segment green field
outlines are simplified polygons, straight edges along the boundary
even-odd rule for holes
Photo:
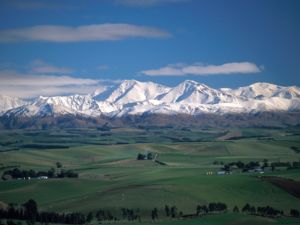
[[[260,176],[277,176],[300,181],[300,169],[276,168],[275,172],[268,169],[263,175],[256,173],[244,173],[234,169],[231,175],[217,175],[216,172],[222,167],[213,163],[214,161],[228,163],[239,160],[246,163],[252,161],[261,161],[266,158],[270,162],[300,161],[300,153],[295,152],[291,147],[300,148],[300,134],[299,129],[241,129],[237,130],[197,129],[180,129],[164,127],[166,128],[142,128],[138,129],[122,128],[105,131],[94,129],[46,130],[16,130],[0,132],[0,173],[10,168],[30,169],[46,171],[55,166],[55,162],[61,162],[66,169],[71,169],[79,173],[79,178],[74,178],[39,180],[16,180],[0,181],[0,201],[4,203],[22,203],[31,198],[35,199],[42,210],[61,212],[72,212],[77,211],[86,213],[100,209],[108,209],[118,215],[122,207],[139,209],[144,221],[150,221],[150,211],[155,207],[162,213],[165,205],[174,205],[185,214],[195,213],[197,204],[207,204],[211,202],[223,202],[227,204],[230,212],[236,204],[240,209],[247,203],[256,206],[264,206],[269,205],[283,211],[288,214],[291,208],[300,210],[300,199],[284,190],[260,178]],[[172,224],[295,224],[300,221],[291,218],[271,219],[240,214],[233,214],[206,216],[202,218],[183,221],[169,221],[161,213],[158,224],[166,225]],[[152,161],[146,160],[140,161],[136,160],[137,154],[146,152],[158,153],[158,160],[167,164],[160,165]],[[213,175],[206,175],[210,170]]]
[[[245,225],[246,224],[253,225],[251,224],[260,225],[266,225],[270,224],[277,225],[295,225],[299,224],[299,220],[294,218],[285,218],[275,219],[259,217],[255,216],[251,216],[235,214],[228,214],[224,215],[221,215],[207,216],[197,219],[190,220],[176,221],[171,221],[157,222],[154,224],[161,225],[220,225],[220,224],[224,225],[241,224]],[[144,223],[144,225],[149,225],[154,223]],[[130,225],[130,223],[125,223],[121,225]]]

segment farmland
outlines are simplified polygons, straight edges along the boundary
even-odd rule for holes
[[[241,209],[246,203],[256,206],[271,206],[288,214],[291,208],[300,210],[300,199],[279,186],[260,177],[265,176],[278,177],[300,181],[300,169],[289,169],[282,167],[278,167],[273,170],[267,166],[264,174],[254,173],[245,173],[235,168],[230,175],[217,175],[223,164],[239,161],[246,163],[253,161],[261,162],[266,159],[270,162],[299,162],[300,154],[295,150],[300,149],[300,128],[279,129],[247,128],[235,130],[219,129],[194,129],[166,127],[140,127],[138,128],[89,129],[43,130],[8,130],[0,132],[0,163],[1,173],[8,169],[17,168],[26,170],[30,169],[45,171],[56,167],[56,163],[60,162],[64,169],[70,169],[79,174],[79,178],[54,179],[42,180],[33,179],[29,180],[12,180],[0,181],[0,202],[5,203],[22,203],[31,198],[36,200],[41,210],[60,212],[79,212],[86,213],[100,209],[109,210],[119,217],[121,208],[139,209],[143,222],[151,223],[150,211],[154,208],[159,208],[159,224],[182,224],[180,220],[170,222],[163,213],[165,205],[175,206],[184,214],[194,214],[198,204],[207,204],[211,202],[223,202],[227,204],[229,212],[236,206]],[[295,219],[289,218],[271,219],[230,213],[225,215],[214,215],[185,221],[184,224],[217,224],[221,221],[228,221],[221,224],[231,224],[230,221],[236,221],[236,224],[266,224],[271,223],[286,224],[296,224]],[[151,160],[136,160],[137,154],[147,152],[152,152],[158,156],[158,160],[166,164],[161,165]],[[211,171],[211,175],[206,174]]]

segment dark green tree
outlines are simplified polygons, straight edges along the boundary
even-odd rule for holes
[[[156,220],[158,217],[158,212],[157,208],[154,208],[151,213],[151,216],[152,220]]]
[[[56,162],[56,167],[58,168],[62,168],[62,163],[60,162]]]
[[[296,209],[291,209],[290,211],[290,215],[293,217],[300,217],[300,212]]]
[[[236,205],[233,209],[234,214],[235,213],[239,213],[239,210],[237,206]]]
[[[171,208],[171,217],[174,218],[177,216],[177,208],[178,207],[174,206],[172,207]]]
[[[38,210],[37,203],[32,199],[29,200],[25,203],[23,204],[24,210],[25,208],[25,213],[26,217],[28,220],[35,221],[38,214]]]
[[[247,213],[250,211],[251,206],[247,203],[242,209],[242,212]]]
[[[263,168],[265,168],[269,166],[268,161],[269,160],[265,159],[263,161]]]
[[[50,178],[54,178],[55,176],[55,170],[56,169],[52,168],[47,172],[47,176]]]
[[[140,153],[138,153],[137,158],[137,160],[144,160],[145,159],[145,155],[144,155]]]
[[[94,216],[92,212],[89,212],[87,216],[86,222],[87,221],[89,223],[93,220]]]
[[[170,209],[168,205],[165,205],[165,213],[168,218],[170,215]]]
[[[250,210],[250,212],[253,216],[256,212],[256,208],[253,206],[251,206],[249,212]]]
[[[149,152],[148,154],[147,152],[147,158],[148,160],[152,160],[154,157],[153,153]]]

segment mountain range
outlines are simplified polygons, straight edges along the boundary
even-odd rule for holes
[[[300,88],[295,86],[285,87],[267,83],[255,83],[251,85],[234,89],[225,88],[215,89],[208,86],[191,80],[187,80],[174,87],[169,87],[159,84],[151,82],[142,82],[134,80],[126,80],[117,85],[106,87],[86,95],[52,96],[47,97],[43,96],[29,99],[27,98],[19,98],[8,96],[0,96],[0,113],[1,121],[10,120],[18,118],[37,118],[53,117],[51,118],[70,116],[86,118],[120,118],[133,116],[160,115],[166,116],[185,115],[195,117],[206,115],[213,116],[240,115],[255,116],[268,113],[278,113],[282,114],[287,113],[297,115],[293,119],[294,123],[299,122],[300,102]]]

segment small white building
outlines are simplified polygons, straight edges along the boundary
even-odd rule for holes
[[[218,175],[229,175],[233,172],[229,171],[225,171],[221,170],[222,171],[218,171],[217,174]]]
[[[218,170],[217,175],[225,175],[227,173],[224,171],[219,171]]]

